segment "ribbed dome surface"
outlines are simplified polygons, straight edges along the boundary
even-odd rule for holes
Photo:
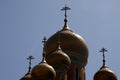
[[[49,65],[45,62],[41,62],[41,63],[37,65],[32,69],[31,75],[33,79],[34,80],[46,80],[51,79],[49,80],[54,80],[56,73],[53,67]]]
[[[56,71],[59,71],[66,72],[69,68],[71,64],[71,61],[68,55],[64,53],[61,49],[59,49],[55,51],[46,57],[46,61],[52,66],[53,66]]]
[[[96,74],[94,76],[94,80],[117,80],[117,78],[114,72],[111,70],[106,66],[102,66],[98,72],[96,72]]]
[[[88,56],[88,49],[86,44],[83,38],[79,35],[75,33],[68,29],[62,29],[62,30],[58,32],[52,36],[48,39],[45,47],[46,53],[46,55],[51,54],[54,50],[55,52],[56,46],[57,48],[57,43],[58,35],[60,35],[60,39],[62,50],[69,55],[75,55],[81,59],[84,65],[86,65]],[[69,53],[69,52],[73,52],[74,54]]]

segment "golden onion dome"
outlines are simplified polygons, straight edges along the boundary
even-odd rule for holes
[[[54,69],[51,65],[47,64],[46,60],[45,59],[45,54],[43,51],[43,58],[42,62],[37,65],[33,68],[31,72],[31,76],[33,80],[54,80],[56,75],[56,73]]]
[[[103,63],[103,64],[99,71],[96,72],[94,76],[94,80],[117,80],[117,77],[114,72],[107,67],[105,63],[106,62],[105,57],[105,52],[107,52],[106,48],[103,48],[99,51],[102,52],[103,56],[102,54],[103,58],[103,61],[102,59]]]
[[[113,71],[111,70],[106,66],[102,66],[98,72],[96,72],[96,74],[94,76],[94,80],[117,80],[117,77]]]
[[[26,73],[28,74],[24,74],[26,75],[19,80],[32,80],[31,77],[31,73]]]
[[[86,43],[84,39],[79,35],[75,33],[71,30],[70,29],[67,25],[67,21],[65,19],[65,24],[62,30],[59,31],[53,35],[47,40],[45,48],[46,52],[46,55],[48,55],[52,53],[54,50],[55,52],[56,46],[57,48],[57,43],[58,35],[60,35],[60,39],[61,45],[63,51],[70,56],[71,55],[73,55],[79,57],[79,59],[81,59],[82,64],[85,65],[87,64],[88,52],[88,48]]]
[[[31,74],[33,80],[54,80],[55,79],[56,73],[53,67],[47,63],[45,58],[46,54],[44,48],[43,49],[43,57],[42,62],[37,65],[32,69]],[[44,47],[46,43],[46,38],[45,36],[42,42],[44,43]]]
[[[66,72],[69,68],[71,64],[71,61],[68,55],[62,51],[60,47],[59,48],[46,57],[46,61],[52,66],[53,66],[56,71],[59,71]]]
[[[58,35],[60,35],[60,39],[62,50],[67,54],[68,54],[72,61],[73,61],[73,59],[79,63],[83,66],[85,66],[87,64],[88,52],[88,48],[84,39],[79,35],[75,33],[71,30],[70,29],[67,24],[67,10],[70,10],[70,8],[65,5],[65,7],[62,7],[64,8],[60,10],[65,11],[65,15],[63,16],[65,16],[63,29],[62,29],[53,35],[47,40],[45,48],[46,51],[46,55],[48,55],[52,53],[54,50],[55,52],[55,50],[57,46],[57,41]]]
[[[47,63],[45,59],[45,58],[44,56],[42,61],[42,62],[37,65],[32,69],[31,74],[33,80],[50,80],[48,79],[53,80],[54,80],[56,73],[53,67],[48,64]],[[44,53],[42,54],[44,55]]]
[[[50,80],[48,79],[53,80],[54,80],[56,74],[54,68],[45,62],[41,62],[41,63],[35,66],[32,70],[31,75],[33,80]]]

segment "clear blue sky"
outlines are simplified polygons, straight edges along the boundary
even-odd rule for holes
[[[86,41],[88,45],[89,49],[89,56],[88,63],[86,67],[86,76],[87,80],[92,80],[93,78],[94,73],[101,67],[102,63],[102,54],[99,53],[99,50],[103,47],[107,48],[109,50],[106,54],[106,63],[109,67],[111,69],[116,73],[119,79],[120,79],[120,61],[119,63],[120,57],[120,8],[120,0],[0,0],[0,56],[0,76],[1,80],[18,80],[25,75],[28,70],[28,62],[26,59],[30,54],[34,56],[35,58],[32,63],[32,67],[33,66],[37,64],[41,61],[42,50],[42,46],[43,47],[41,42],[44,36],[50,37],[52,35],[63,27],[64,12],[60,11],[60,10],[66,3],[70,8],[71,6],[71,9],[68,13],[68,23],[70,28],[75,32],[81,35]]]

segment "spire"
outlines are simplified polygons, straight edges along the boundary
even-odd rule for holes
[[[65,5],[66,6],[62,8],[61,11],[65,11],[65,16],[64,14],[65,18],[64,21],[64,25],[63,29],[69,29],[69,28],[67,24],[67,10],[68,10],[72,9],[70,8]]]
[[[31,68],[31,63],[33,58],[34,60],[34,57],[30,55],[27,59],[29,62],[28,74],[29,72],[30,74]]]
[[[46,44],[46,39],[47,41],[46,37],[44,37],[42,42],[43,44],[43,57],[42,62],[46,62],[45,57],[46,57],[46,53],[44,48]]]
[[[103,66],[105,66],[105,54],[104,53],[108,51],[104,48],[103,48],[99,51],[103,53]]]

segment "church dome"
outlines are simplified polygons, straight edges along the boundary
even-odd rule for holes
[[[88,64],[87,63],[88,54],[88,50],[85,40],[79,35],[70,30],[69,28],[65,27],[60,31],[59,31],[53,35],[47,40],[45,48],[46,52],[46,55],[50,54],[54,51],[55,51],[57,44],[57,38],[60,33],[60,39],[62,50],[69,55],[75,55],[81,59],[84,65]],[[72,52],[74,53],[69,53]]]
[[[72,58],[76,59],[77,62],[79,58],[80,59],[79,61],[81,65],[85,66],[87,64],[88,52],[88,48],[84,39],[79,35],[75,33],[68,27],[67,22],[68,22],[67,17],[67,10],[70,10],[70,8],[66,6],[62,9],[60,10],[65,11],[65,16],[63,29],[62,29],[53,35],[47,40],[45,48],[46,52],[46,55],[48,55],[52,53],[54,50],[55,52],[56,46],[57,48],[57,43],[58,35],[60,35],[60,39],[62,50],[71,58],[71,56],[75,56],[73,57]]]
[[[111,70],[106,66],[102,66],[98,72],[96,72],[96,74],[94,76],[94,80],[117,80],[117,77],[113,71]]]
[[[41,63],[35,66],[32,70],[32,71],[31,75],[34,80],[39,80],[37,79],[42,80],[48,80],[46,79],[54,80],[56,74],[54,68],[45,62],[41,62]]]
[[[43,57],[42,62],[37,65],[32,69],[31,74],[33,80],[54,80],[56,75],[56,73],[53,67],[47,63],[45,58],[46,56],[46,54],[44,48],[43,49]],[[44,46],[46,42],[46,38],[45,36],[42,42],[44,43]]]
[[[46,61],[52,66],[53,66],[56,71],[59,71],[66,72],[69,68],[71,64],[71,60],[70,60],[69,56],[60,49],[58,49],[56,50],[52,53],[46,57]]]

